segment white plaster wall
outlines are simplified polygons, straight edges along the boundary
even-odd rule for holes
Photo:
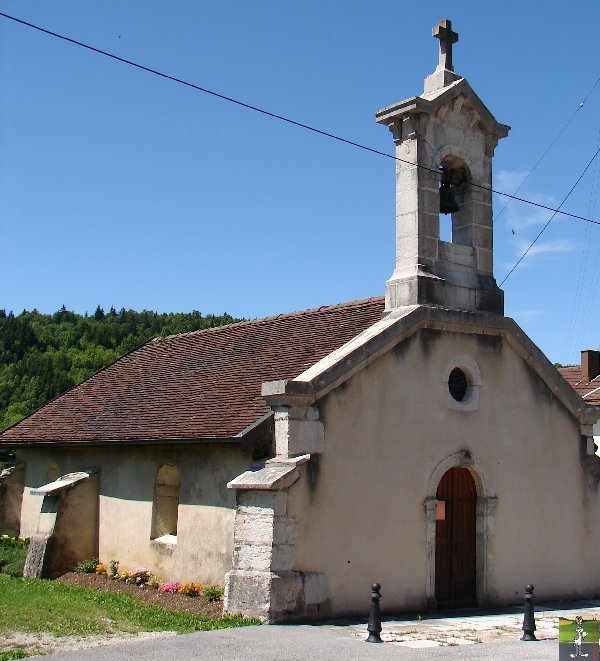
[[[382,583],[382,607],[388,611],[424,608],[426,581],[426,522],[424,504],[428,482],[437,464],[459,450],[469,450],[490,478],[498,500],[492,545],[494,573],[489,596],[496,603],[520,602],[525,584],[533,582],[538,598],[588,596],[600,591],[600,568],[594,558],[599,536],[598,483],[581,464],[579,426],[531,370],[503,339],[461,333],[421,330],[323,399],[319,409],[325,428],[325,452],[302,467],[302,477],[290,490],[289,513],[299,524],[294,570],[326,572],[333,614],[366,612],[371,582]],[[462,355],[470,356],[482,371],[478,410],[460,411],[447,407],[448,391],[442,375],[450,359]]]
[[[154,446],[65,449],[31,449],[18,454],[26,463],[25,488],[21,513],[21,537],[30,536],[37,528],[42,497],[30,495],[29,488],[45,484],[48,465],[52,462],[59,463],[62,474],[92,466],[100,469],[99,538],[99,556],[101,561],[119,560],[124,570],[143,564],[163,580],[199,581],[205,584],[223,584],[225,573],[230,570],[233,545],[233,529],[236,505],[235,492],[226,488],[226,483],[251,466],[251,456],[238,448],[215,446]],[[150,539],[154,482],[157,470],[164,463],[174,463],[179,470],[181,481],[177,544],[171,547],[159,544]]]

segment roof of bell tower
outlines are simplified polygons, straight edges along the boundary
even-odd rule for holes
[[[438,64],[434,72],[425,78],[423,94],[411,97],[405,100],[386,107],[376,112],[376,122],[389,126],[394,131],[393,125],[407,116],[423,113],[436,115],[443,107],[450,106],[454,109],[464,108],[475,115],[473,125],[478,126],[484,133],[494,135],[497,140],[506,136],[511,127],[499,123],[474,91],[466,80],[454,71],[452,46],[459,41],[459,35],[452,30],[452,22],[448,19],[443,19],[432,29],[432,35],[439,40],[439,55]]]
[[[464,78],[459,78],[447,86],[428,93],[424,93],[420,96],[414,96],[378,110],[375,115],[378,123],[388,125],[410,115],[424,113],[430,115],[435,115],[443,108],[449,106],[457,108],[457,100],[461,99],[461,105],[464,109],[474,113],[474,122],[485,134],[493,134],[499,139],[507,136],[510,129],[507,125],[499,123]]]

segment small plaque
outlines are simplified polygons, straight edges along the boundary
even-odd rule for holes
[[[446,521],[446,501],[437,501],[436,506],[435,521]]]

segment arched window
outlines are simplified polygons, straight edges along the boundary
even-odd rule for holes
[[[175,465],[171,464],[163,464],[157,472],[155,482],[152,515],[151,540],[165,536],[177,536],[178,511],[181,483],[179,473]]]

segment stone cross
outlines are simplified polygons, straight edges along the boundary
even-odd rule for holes
[[[442,19],[437,26],[434,27],[432,33],[434,37],[439,39],[439,59],[438,70],[444,70],[454,71],[452,60],[452,45],[458,42],[459,38],[458,33],[452,31],[452,27],[451,20],[447,19]]]

